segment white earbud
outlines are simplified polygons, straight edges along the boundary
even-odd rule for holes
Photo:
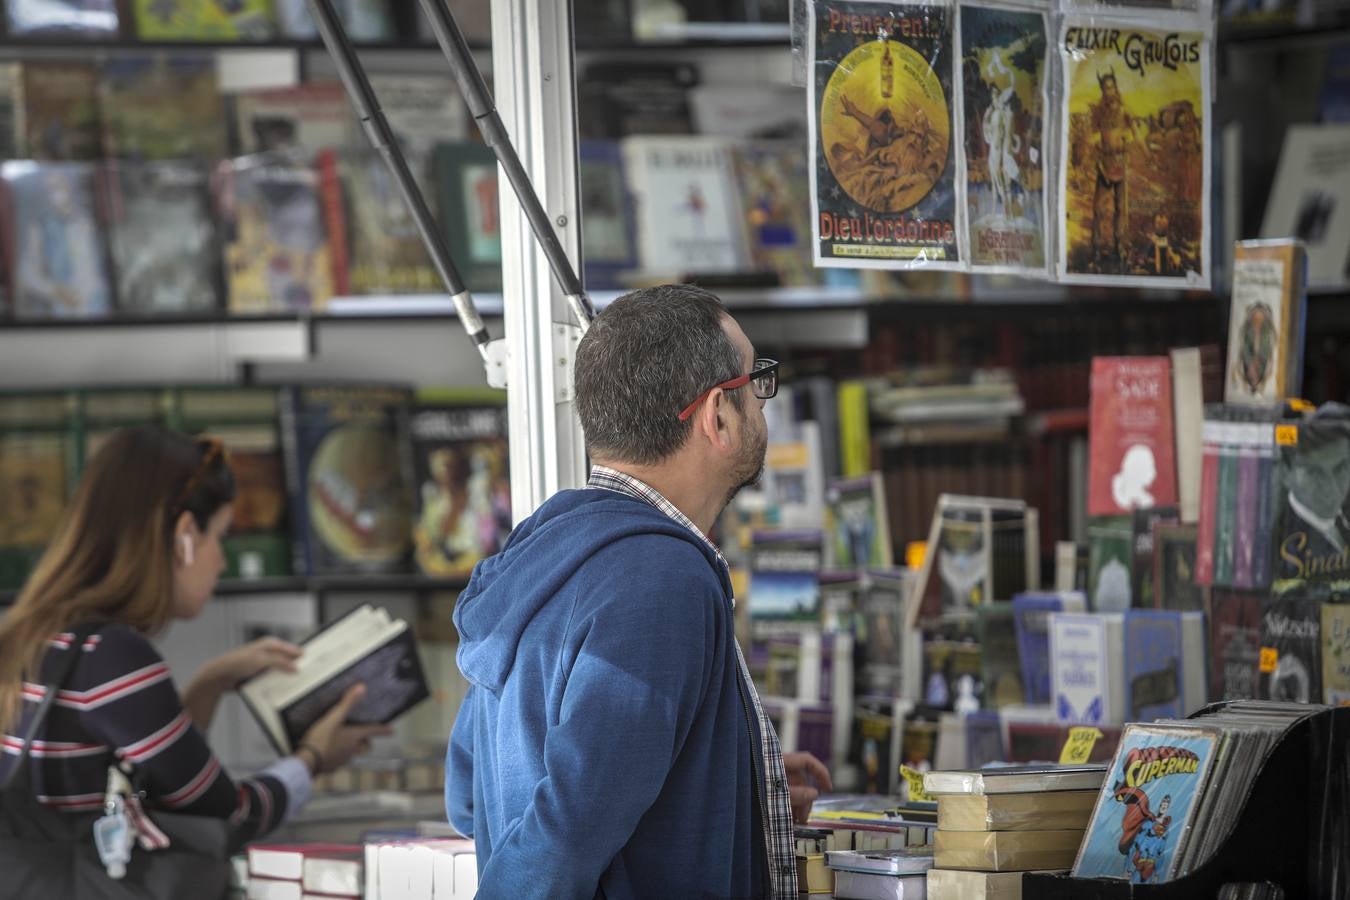
[[[184,565],[193,565],[194,557],[193,543],[190,535],[182,534],[180,540],[181,540],[183,560]]]

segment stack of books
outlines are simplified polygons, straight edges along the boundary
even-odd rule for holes
[[[1106,771],[1103,765],[1063,766],[1044,765],[997,768],[969,771],[938,771],[924,774],[924,790],[938,797],[938,827],[935,839],[935,867],[928,874],[928,897],[934,900],[964,900],[1020,897],[1021,872],[1039,870],[1066,870],[1073,865]]]
[[[362,846],[355,844],[333,843],[296,843],[292,844],[258,844],[249,847],[247,852],[248,872],[246,895],[249,900],[303,900],[312,896],[340,898],[362,898],[365,878]]]

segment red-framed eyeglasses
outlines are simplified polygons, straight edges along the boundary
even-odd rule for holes
[[[765,400],[773,398],[777,393],[779,363],[773,359],[759,358],[754,361],[751,372],[713,386],[702,393],[678,415],[681,422],[688,420],[694,413],[698,406],[716,389],[731,390],[750,384],[756,397]]]

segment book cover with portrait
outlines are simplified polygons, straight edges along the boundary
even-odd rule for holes
[[[1148,357],[1096,357],[1092,362],[1089,434],[1089,516],[1126,515],[1137,509],[1177,505],[1177,495],[1170,359],[1165,356]]]

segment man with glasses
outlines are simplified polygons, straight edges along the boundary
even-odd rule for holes
[[[793,898],[797,895],[792,820],[805,821],[817,788],[830,790],[829,771],[809,753],[783,754],[751,683],[733,631],[733,595],[726,563],[707,535],[730,498],[761,475],[768,442],[763,406],[777,391],[777,362],[756,358],[750,341],[713,294],[688,284],[634,290],[599,314],[577,349],[575,400],[593,467],[587,489],[559,492],[516,528],[502,552],[479,564],[453,615],[461,637],[458,664],[472,686],[455,723],[447,756],[446,793],[450,821],[477,841],[480,898]]]

